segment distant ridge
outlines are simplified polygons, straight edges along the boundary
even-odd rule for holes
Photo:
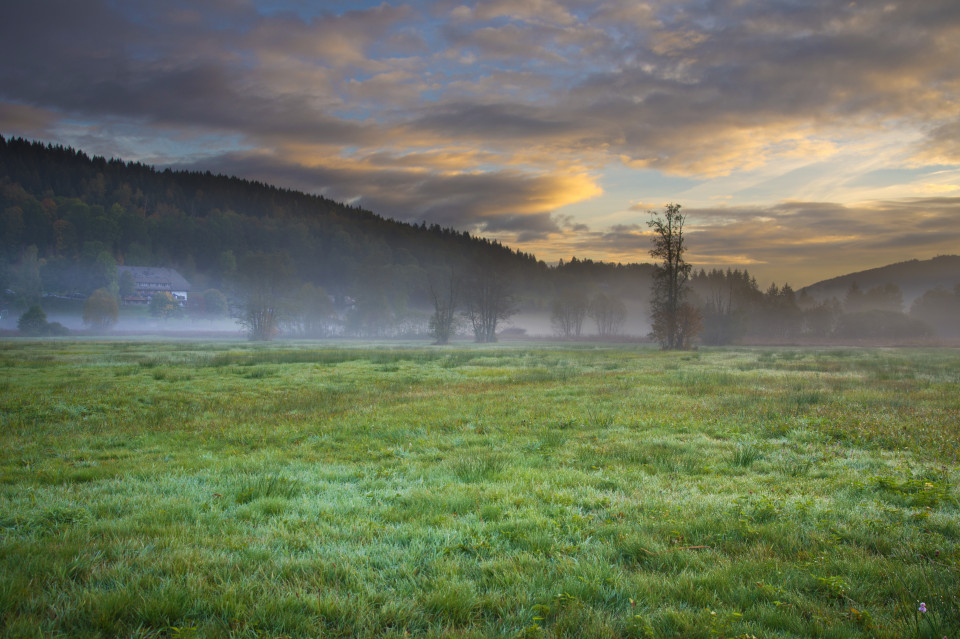
[[[842,301],[850,288],[855,283],[860,289],[865,290],[890,283],[897,285],[903,293],[904,301],[907,305],[928,290],[939,286],[951,291],[960,281],[960,255],[941,255],[928,260],[911,260],[848,274],[821,281],[800,290],[817,299],[827,299],[833,296]]]

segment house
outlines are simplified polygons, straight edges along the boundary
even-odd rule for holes
[[[122,278],[124,272],[129,272],[133,278],[136,292],[133,296],[123,297],[125,303],[147,303],[154,294],[160,292],[168,292],[182,305],[186,304],[191,284],[186,280],[173,268],[133,266],[118,266],[118,277]]]

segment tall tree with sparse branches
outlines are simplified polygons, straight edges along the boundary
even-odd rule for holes
[[[664,350],[676,350],[689,349],[701,326],[700,315],[696,308],[685,302],[688,281],[693,267],[683,258],[686,250],[684,231],[685,216],[681,213],[679,204],[668,204],[663,215],[652,213],[653,217],[647,224],[653,230],[653,247],[649,254],[660,262],[655,267],[651,305],[652,333]]]
[[[431,334],[436,340],[435,345],[446,345],[457,330],[457,320],[456,311],[459,300],[459,278],[452,272],[447,271],[430,277],[429,284],[429,292],[434,308],[434,312],[429,321],[429,329]]]
[[[575,288],[564,292],[554,300],[552,307],[551,324],[558,335],[566,339],[580,338],[584,319],[588,312],[589,306],[586,294],[581,290]]]
[[[496,266],[490,263],[477,264],[474,277],[466,283],[465,314],[472,325],[476,343],[488,343],[497,341],[497,327],[499,322],[508,318],[514,311],[514,300],[509,281],[504,273]]]
[[[270,253],[259,252],[249,253],[238,263],[235,277],[239,295],[242,300],[236,314],[237,321],[246,329],[250,339],[256,341],[266,341],[272,339],[279,331],[281,322],[288,317],[290,304],[289,295],[296,284],[294,267],[286,251]]]
[[[618,334],[627,316],[626,306],[622,301],[612,296],[599,292],[590,302],[588,310],[589,315],[595,320],[599,337],[611,337]]]

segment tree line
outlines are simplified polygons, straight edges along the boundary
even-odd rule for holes
[[[952,290],[936,288],[927,291],[907,305],[899,286],[891,283],[862,290],[854,282],[842,299],[832,296],[826,299],[816,299],[805,291],[797,292],[788,284],[772,284],[765,290],[761,290],[756,281],[746,270],[716,270],[701,270],[693,274],[690,281],[690,298],[703,315],[702,343],[709,345],[727,344],[747,340],[783,341],[801,337],[846,339],[891,339],[960,336],[960,283]]]
[[[117,304],[133,284],[118,275],[117,265],[174,267],[193,284],[186,309],[161,295],[152,298],[149,311],[154,317],[236,318],[255,340],[282,334],[305,337],[352,336],[363,337],[432,336],[438,344],[469,334],[478,342],[495,341],[507,322],[518,313],[547,317],[555,335],[568,339],[619,336],[628,321],[647,323],[650,335],[666,348],[690,348],[696,344],[723,344],[752,339],[791,339],[798,336],[889,336],[956,331],[956,306],[960,290],[931,290],[906,309],[894,286],[850,291],[844,300],[815,300],[784,285],[761,290],[747,270],[695,271],[685,259],[684,215],[675,203],[650,218],[653,264],[616,264],[575,258],[549,266],[529,254],[453,229],[395,221],[323,198],[232,177],[197,172],[160,170],[138,163],[92,157],[74,149],[0,137],[0,311],[72,307],[92,329],[104,330],[117,320]],[[33,311],[23,325],[50,335],[62,330]]]
[[[484,340],[491,340],[513,310],[540,312],[548,308],[555,292],[563,289],[570,269],[549,267],[529,254],[508,248],[498,242],[434,224],[400,222],[323,198],[241,179],[207,173],[155,169],[144,164],[94,157],[66,147],[0,137],[0,308],[24,310],[41,303],[45,307],[79,305],[101,289],[121,299],[117,265],[175,267],[192,285],[193,291],[221,291],[228,298],[232,312],[246,325],[260,323],[242,309],[255,281],[247,271],[267,256],[284,265],[270,285],[284,292],[285,304],[277,308],[275,326],[269,331],[308,336],[335,334],[376,337],[427,332],[435,301],[431,284],[445,273],[455,273],[459,285],[487,294],[479,299],[510,299],[497,308],[459,292],[456,328],[463,319]],[[643,297],[645,269],[577,260],[577,279],[590,287],[615,290],[628,297]]]
[[[731,269],[695,270],[686,260],[685,218],[678,204],[668,204],[662,214],[652,213],[648,225],[653,230],[650,255],[657,260],[652,276],[653,285],[650,303],[651,335],[665,350],[682,350],[692,348],[694,344],[721,345],[750,340],[784,341],[803,337],[845,339],[897,339],[933,337],[960,337],[960,282],[951,290],[940,287],[931,289],[915,299],[908,309],[899,286],[889,283],[863,290],[854,282],[842,300],[833,297],[819,301],[805,291],[798,293],[787,283],[780,286],[773,282],[764,292],[747,270]],[[579,338],[585,316],[594,317],[599,335],[615,334],[624,317],[624,307],[600,293],[589,301],[583,291],[571,287],[554,301],[552,317],[556,334],[566,338]]]

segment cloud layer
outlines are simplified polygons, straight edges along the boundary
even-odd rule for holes
[[[7,3],[0,10],[0,131],[74,144],[92,152],[164,164],[224,171],[352,201],[398,219],[433,222],[492,235],[552,259],[571,252],[591,257],[645,259],[644,239],[621,225],[639,222],[630,202],[660,198],[656,187],[630,192],[618,175],[690,177],[696,186],[664,197],[687,204],[699,259],[747,264],[790,263],[803,255],[859,255],[864,262],[945,252],[960,215],[951,195],[960,182],[960,6],[953,0],[914,2],[797,2],[578,0],[373,3],[319,3],[332,10],[312,12],[309,3],[243,0],[175,1],[37,0]]]

